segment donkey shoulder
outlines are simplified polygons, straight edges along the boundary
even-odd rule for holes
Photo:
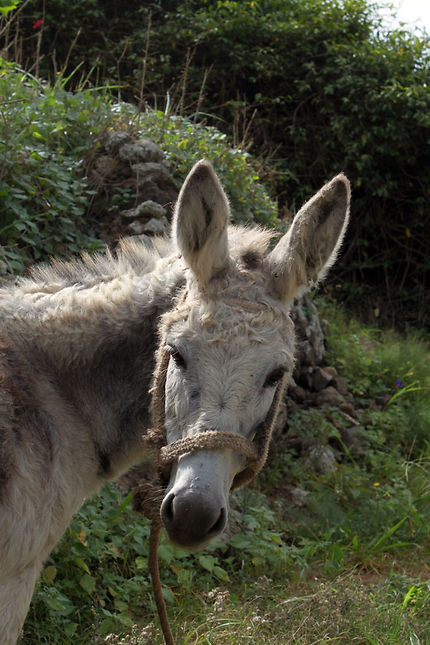
[[[42,456],[45,467],[52,461],[53,446],[49,420],[41,406],[36,391],[35,380],[36,376],[26,360],[8,336],[0,333],[0,500],[5,490],[7,483],[16,470],[18,462],[23,463],[26,455],[31,459]]]

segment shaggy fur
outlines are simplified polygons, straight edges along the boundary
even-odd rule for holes
[[[123,242],[117,255],[83,256],[82,260],[34,268],[29,277],[0,288],[0,632],[2,645],[14,645],[20,633],[40,569],[84,499],[134,465],[149,460],[142,437],[150,425],[150,388],[158,342],[172,350],[166,377],[165,425],[169,441],[194,434],[205,428],[235,432],[250,437],[271,406],[275,389],[276,373],[292,369],[294,336],[287,310],[294,294],[316,279],[332,261],[343,235],[348,209],[348,181],[341,175],[330,183],[299,214],[289,234],[267,255],[271,234],[263,230],[228,227],[228,202],[209,163],[200,161],[191,172],[179,196],[171,240],[156,240],[152,250],[132,241]],[[241,458],[229,449],[183,455],[173,468],[161,514],[171,539],[191,548],[208,540],[226,525],[230,484],[241,468]]]

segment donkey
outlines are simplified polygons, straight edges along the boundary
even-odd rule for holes
[[[170,354],[164,370],[164,425],[168,443],[208,431],[227,432],[251,439],[271,408],[278,384],[293,368],[294,333],[288,310],[294,297],[321,279],[335,260],[348,220],[350,191],[348,179],[341,173],[322,188],[298,213],[289,230],[270,252],[271,233],[259,228],[229,227],[229,202],[209,161],[199,161],[190,172],[180,192],[173,219],[171,239],[155,239],[152,250],[134,241],[123,241],[117,254],[89,255],[68,263],[56,261],[33,269],[30,276],[0,289],[0,632],[2,645],[14,645],[19,637],[42,564],[61,537],[77,509],[108,480],[114,480],[134,465],[150,462],[144,438],[150,423],[151,380],[155,368],[157,344]],[[160,515],[171,540],[185,548],[196,548],[220,533],[227,523],[229,490],[244,467],[244,457],[229,447],[183,453],[172,465]]]

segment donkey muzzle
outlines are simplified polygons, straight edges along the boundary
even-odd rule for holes
[[[194,549],[204,545],[224,530],[227,520],[227,510],[224,504],[220,503],[215,497],[197,489],[184,488],[177,490],[172,490],[166,496],[161,505],[161,518],[171,541],[181,547],[188,549]]]

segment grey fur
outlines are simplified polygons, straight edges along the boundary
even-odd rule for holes
[[[228,228],[228,201],[209,163],[200,161],[191,172],[182,189],[175,214],[172,240],[157,240],[152,251],[132,241],[123,242],[117,255],[83,256],[82,260],[34,268],[30,276],[0,289],[0,628],[2,645],[16,644],[41,567],[85,498],[95,493],[105,481],[116,479],[133,465],[151,461],[141,440],[149,425],[150,388],[159,336],[188,354],[187,374],[171,360],[166,377],[166,427],[169,441],[197,432],[202,426],[249,435],[265,416],[273,398],[273,389],[264,386],[266,375],[280,364],[290,370],[293,360],[294,335],[288,311],[290,295],[332,262],[344,230],[348,206],[332,182],[299,213],[293,234],[282,239],[272,254],[266,256],[271,234],[260,229]],[[171,530],[171,538],[188,546],[203,542],[222,529],[227,516],[229,487],[241,464],[238,455],[218,450],[182,456],[173,469],[166,497],[171,505],[165,514],[176,513],[176,529]],[[213,509],[206,519],[207,530],[200,527],[203,507]],[[346,178],[336,180],[347,188]]]

